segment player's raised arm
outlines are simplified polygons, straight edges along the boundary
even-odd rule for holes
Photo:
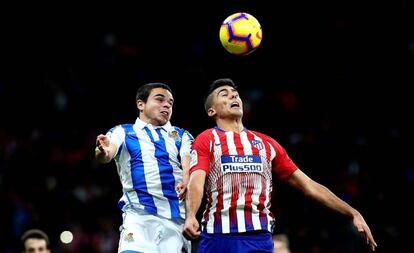
[[[301,171],[301,170],[297,169],[287,180],[290,185],[304,193],[308,197],[335,211],[347,216],[353,219],[353,223],[356,228],[358,232],[362,234],[366,240],[366,243],[370,245],[371,250],[374,252],[377,245],[373,237],[369,227],[365,221],[363,217],[358,211],[342,200],[333,193],[326,187],[314,181]]]
[[[110,143],[109,137],[105,135],[101,134],[99,135],[98,135],[96,140],[95,157],[100,163],[106,163],[110,162],[115,155],[116,153],[116,147],[114,144]]]

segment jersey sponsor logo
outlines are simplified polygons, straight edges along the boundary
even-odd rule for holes
[[[198,164],[198,155],[196,150],[192,150],[190,154],[190,168],[192,168],[194,166]]]
[[[223,173],[242,172],[257,172],[261,173],[263,170],[263,165],[261,159],[261,157],[256,155],[225,155],[221,156],[221,170]]]
[[[263,142],[262,142],[259,140],[251,140],[251,143],[256,149],[261,150],[265,147],[264,146]]]

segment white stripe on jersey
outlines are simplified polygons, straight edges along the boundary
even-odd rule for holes
[[[259,211],[257,208],[260,202],[259,199],[260,193],[261,195],[262,186],[260,180],[259,183],[255,182],[254,181],[254,186],[252,196],[252,220],[253,226],[255,230],[260,230],[261,228],[261,223],[259,217]]]
[[[245,204],[245,195],[246,191],[244,188],[243,190],[239,192],[239,196],[237,200],[237,206],[236,211],[237,219],[238,231],[239,233],[244,232],[246,232],[245,217],[245,213],[244,208],[237,208],[240,206],[244,206]],[[239,180],[238,178],[237,182],[240,182],[240,174],[238,174]],[[243,176],[245,176],[244,174]]]
[[[242,143],[245,155],[252,155],[253,153],[251,146],[251,144],[249,140],[248,139],[246,131],[244,131],[240,133],[241,143]]]

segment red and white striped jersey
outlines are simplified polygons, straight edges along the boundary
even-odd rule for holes
[[[274,220],[273,215],[270,211],[272,186],[272,170],[281,181],[290,176],[297,168],[286,152],[284,148],[272,138],[261,133],[244,129],[240,134],[230,131],[226,132],[216,127],[205,131],[198,135],[192,146],[190,172],[200,169],[206,171],[206,196],[207,204],[202,218],[203,230],[209,233],[239,233],[257,230],[265,230],[272,232]]]

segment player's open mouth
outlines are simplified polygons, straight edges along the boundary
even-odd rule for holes
[[[238,102],[235,102],[231,103],[231,108],[239,108],[240,106]]]

